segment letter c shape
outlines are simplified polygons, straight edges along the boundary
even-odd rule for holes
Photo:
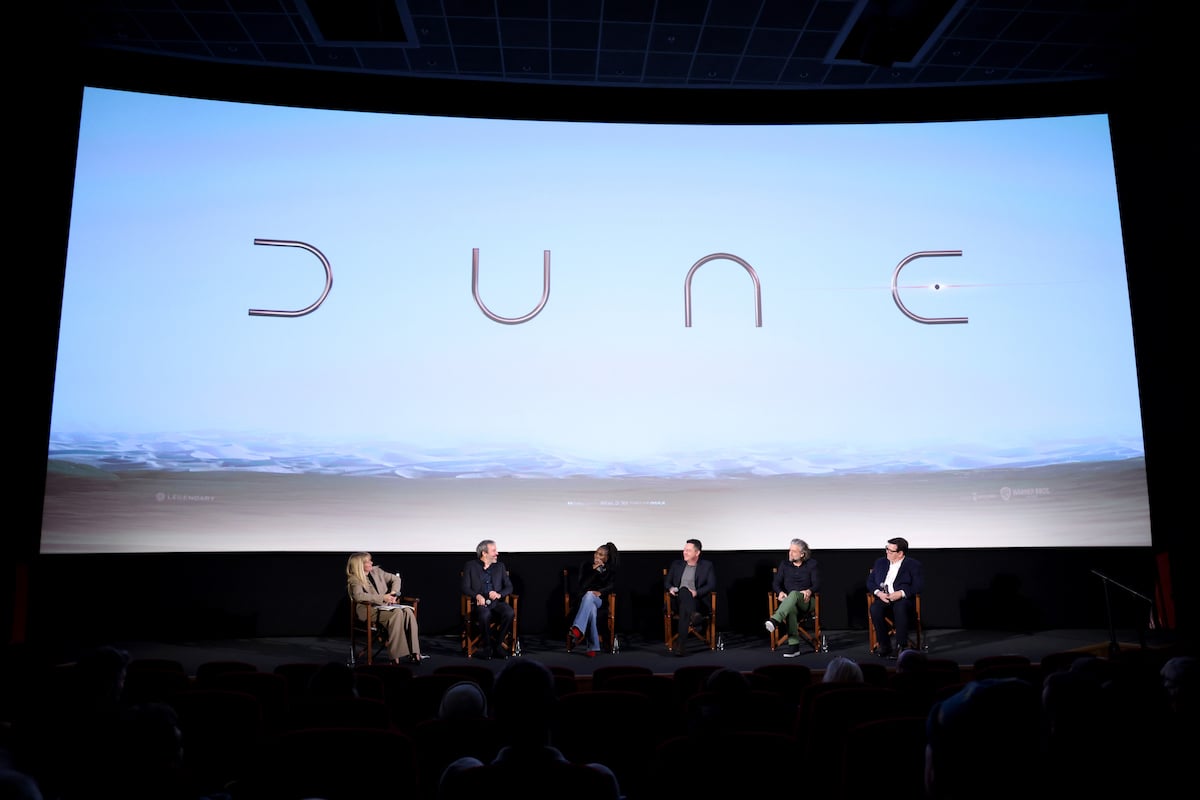
[[[895,304],[904,315],[916,322],[924,324],[959,324],[968,322],[968,317],[951,317],[929,318],[919,316],[908,310],[900,299],[898,287],[898,280],[900,272],[906,265],[915,260],[922,257],[961,256],[962,250],[944,250],[942,251],[921,251],[913,253],[903,259],[895,268],[891,282],[891,291]]]

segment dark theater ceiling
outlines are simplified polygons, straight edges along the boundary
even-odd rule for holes
[[[680,88],[782,90],[1010,85],[1123,79],[1131,69],[1139,3],[1128,0],[74,0],[76,31],[85,52],[163,55],[191,62],[221,62],[334,72],[509,83]]]

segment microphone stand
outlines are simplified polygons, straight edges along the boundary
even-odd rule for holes
[[[1105,597],[1106,613],[1108,621],[1110,636],[1110,643],[1109,648],[1111,657],[1117,655],[1120,649],[1116,636],[1109,590],[1110,585],[1118,587],[1127,593],[1150,604],[1152,614],[1154,600],[1092,568],[1091,572],[1103,581]],[[1138,629],[1140,645],[1142,649],[1146,649],[1145,632],[1140,625]]]

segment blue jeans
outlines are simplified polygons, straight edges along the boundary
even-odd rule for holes
[[[584,633],[588,649],[596,651],[600,650],[600,645],[597,621],[598,612],[602,605],[601,597],[588,591],[581,598],[578,610],[573,625]]]

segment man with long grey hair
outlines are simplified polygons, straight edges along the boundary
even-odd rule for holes
[[[777,628],[786,626],[788,634],[787,647],[784,652],[785,658],[792,658],[801,654],[799,623],[813,608],[815,594],[820,591],[820,575],[818,563],[812,556],[808,544],[802,539],[796,538],[791,540],[787,557],[780,564],[775,573],[772,590],[780,601],[777,610],[765,623],[766,630],[773,634]]]

